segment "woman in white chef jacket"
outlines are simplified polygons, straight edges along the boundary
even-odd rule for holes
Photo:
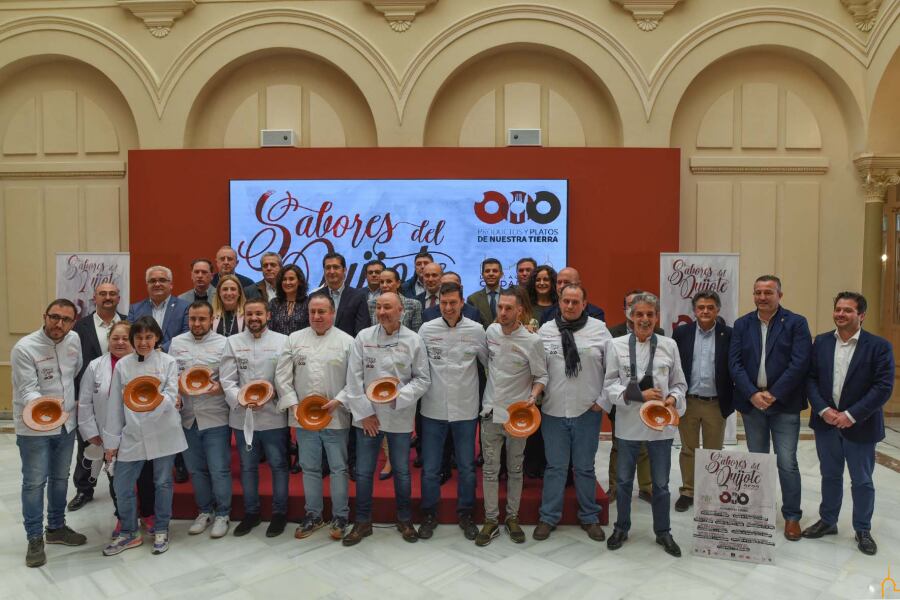
[[[160,554],[166,551],[169,543],[168,528],[172,510],[173,489],[172,472],[176,454],[187,449],[177,403],[177,368],[175,359],[159,350],[162,332],[154,318],[142,317],[132,324],[129,339],[136,352],[118,360],[111,382],[110,399],[102,438],[108,460],[116,459],[114,467],[114,485],[122,528],[121,532],[103,551],[105,555],[111,556],[144,543],[137,526],[135,484],[146,462],[152,461],[155,490],[155,524],[153,554]],[[123,392],[129,381],[144,375],[156,377],[160,382],[159,390],[164,399],[155,409],[145,412],[134,412],[124,405]]]
[[[112,376],[118,360],[132,353],[133,349],[129,340],[130,324],[126,321],[117,321],[108,331],[108,352],[90,362],[82,375],[78,400],[78,427],[83,439],[96,446],[102,446],[101,435],[107,413]],[[154,525],[154,492],[152,463],[147,460],[137,481],[138,505],[141,519],[148,531],[152,532]],[[108,473],[110,495],[113,500],[117,525],[111,537],[116,538],[121,531],[121,522],[117,506],[112,473]]]

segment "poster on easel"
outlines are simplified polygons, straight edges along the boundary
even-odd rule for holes
[[[130,267],[130,253],[58,252],[56,256],[56,298],[67,298],[75,304],[78,318],[88,315],[96,309],[93,298],[95,288],[102,283],[112,283],[118,286],[120,295],[117,311],[127,315],[129,304]]]

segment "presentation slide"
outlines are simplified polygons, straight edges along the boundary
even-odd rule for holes
[[[521,257],[532,257],[540,264],[549,264],[558,270],[567,264],[568,182],[563,179],[464,179],[363,180],[230,180],[230,237],[240,262],[236,271],[259,281],[261,256],[266,252],[277,252],[286,264],[296,264],[307,274],[310,290],[323,284],[322,257],[335,250],[347,258],[347,283],[355,288],[365,285],[364,263],[375,258],[398,270],[404,280],[412,275],[415,254],[425,249],[446,269],[460,273],[467,296],[481,288],[480,263],[487,257],[497,258],[504,267],[504,288],[515,283],[515,264]]]

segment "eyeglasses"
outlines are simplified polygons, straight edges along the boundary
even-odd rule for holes
[[[75,319],[56,314],[45,314],[46,318],[53,323],[60,323],[60,322],[64,325],[69,325],[73,323]]]
[[[170,280],[166,278],[152,278],[154,279],[149,279],[148,278],[147,283],[151,285],[162,284],[168,283]]]

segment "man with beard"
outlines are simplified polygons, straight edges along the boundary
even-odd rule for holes
[[[254,405],[246,407],[239,404],[239,389],[251,382],[261,380],[274,384],[276,363],[287,341],[287,336],[268,329],[267,325],[270,315],[267,301],[261,297],[246,301],[244,308],[245,331],[228,337],[220,369],[220,378],[226,401],[231,409],[228,423],[234,432],[240,460],[245,517],[233,532],[235,536],[244,536],[260,523],[259,474],[259,461],[264,452],[272,475],[272,515],[265,537],[276,537],[283,532],[287,522],[289,473],[288,456],[289,433],[286,415],[277,407],[278,401],[277,394],[262,406]]]

